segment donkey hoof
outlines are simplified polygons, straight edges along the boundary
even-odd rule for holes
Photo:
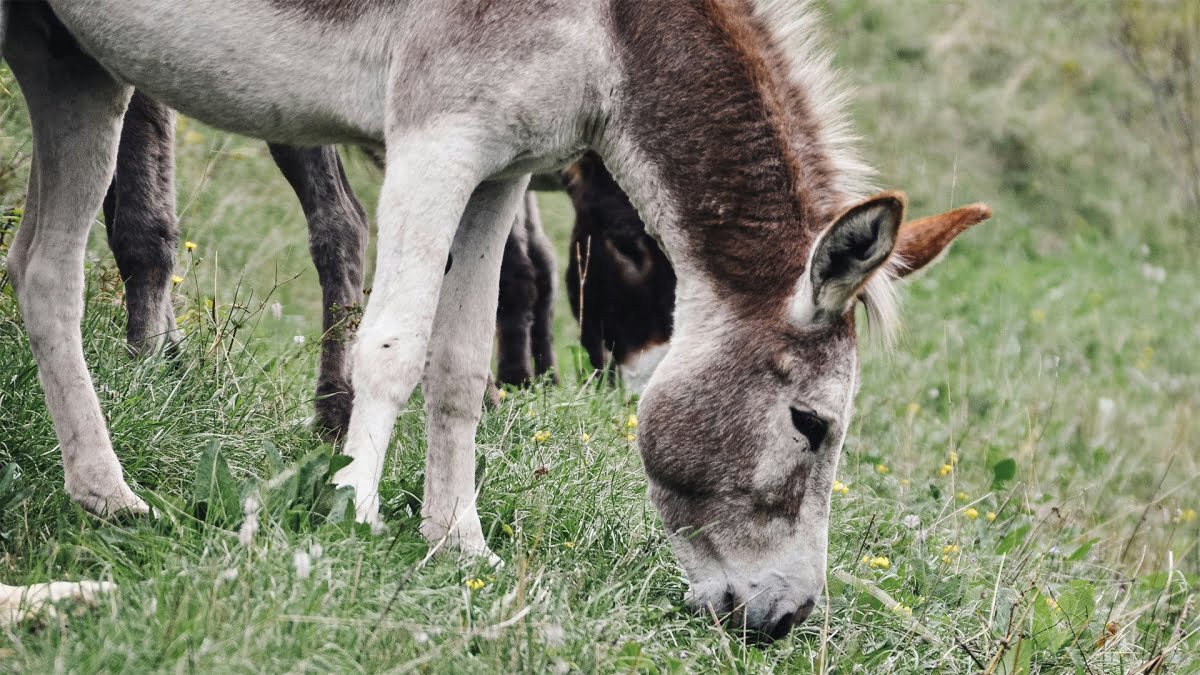
[[[152,511],[148,504],[130,490],[128,486],[122,483],[112,489],[106,490],[94,487],[80,491],[74,490],[69,490],[70,496],[86,510],[102,518],[151,515]]]

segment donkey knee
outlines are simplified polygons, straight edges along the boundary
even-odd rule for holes
[[[405,404],[421,374],[428,337],[417,333],[394,330],[377,331],[364,328],[360,332],[354,344],[352,382],[356,393],[387,401],[397,406]]]

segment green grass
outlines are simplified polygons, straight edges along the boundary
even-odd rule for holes
[[[389,534],[377,537],[330,517],[330,494],[262,487],[292,466],[316,470],[322,446],[309,428],[320,301],[299,208],[261,145],[189,123],[180,132],[180,200],[185,236],[201,247],[182,262],[178,304],[190,336],[178,360],[132,363],[125,357],[120,289],[98,227],[90,270],[85,345],[118,451],[130,476],[168,515],[155,521],[107,524],[83,514],[64,495],[57,447],[10,287],[0,291],[0,461],[19,470],[0,490],[0,581],[11,584],[57,579],[112,578],[119,590],[94,610],[16,627],[0,635],[0,671],[616,671],[977,672],[997,658],[997,672],[1122,673],[1163,657],[1171,673],[1200,671],[1196,586],[1200,583],[1200,387],[1196,240],[1163,176],[1170,166],[1146,144],[1148,104],[1104,44],[1105,12],[1098,3],[1038,2],[946,4],[848,0],[830,4],[841,61],[860,88],[856,112],[883,184],[907,188],[921,215],[956,202],[988,200],[999,214],[906,289],[906,329],[893,355],[864,344],[863,384],[838,478],[848,487],[833,498],[828,599],[795,635],[767,648],[752,647],[681,607],[685,583],[648,500],[628,417],[635,408],[616,391],[584,384],[574,329],[562,299],[555,324],[565,384],[508,393],[500,409],[488,410],[478,433],[481,512],[490,543],[507,564],[499,571],[428,552],[417,531],[423,471],[424,417],[418,397],[402,417],[383,486]],[[21,205],[28,138],[18,96],[0,102],[0,203]],[[263,490],[268,509],[249,548],[238,541],[240,509],[213,506],[253,488]],[[224,496],[197,492],[196,473],[215,443],[230,471]],[[546,223],[563,254],[571,215],[561,195],[542,199]],[[371,169],[352,163],[353,177],[369,205],[376,193]]]

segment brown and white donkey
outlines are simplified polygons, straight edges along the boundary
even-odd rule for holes
[[[810,613],[824,585],[830,491],[859,380],[854,305],[863,299],[882,329],[892,316],[893,280],[931,263],[957,233],[989,215],[982,205],[904,224],[905,199],[897,191],[864,198],[866,170],[852,150],[839,94],[808,3],[791,0],[430,0],[418,3],[389,0],[51,0],[41,3],[0,1],[3,52],[29,104],[35,140],[30,199],[8,262],[63,453],[67,491],[97,513],[147,509],[125,482],[80,348],[86,235],[113,173],[122,118],[133,88],[216,127],[290,145],[365,144],[386,150],[375,283],[352,353],[353,407],[345,451],[354,459],[334,480],[355,489],[358,520],[378,522],[378,485],[398,412],[421,381],[429,415],[422,534],[477,555],[489,555],[476,506],[474,437],[488,373],[503,247],[532,172],[559,169],[591,148],[602,158],[672,262],[678,278],[672,342],[640,401],[640,448],[652,498],[690,581],[690,599],[766,635],[779,636]]]

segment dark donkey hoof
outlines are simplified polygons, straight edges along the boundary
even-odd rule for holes
[[[315,406],[315,428],[323,440],[332,443],[337,442],[348,431],[352,410],[353,390],[350,384],[344,381],[322,381],[317,384]]]

